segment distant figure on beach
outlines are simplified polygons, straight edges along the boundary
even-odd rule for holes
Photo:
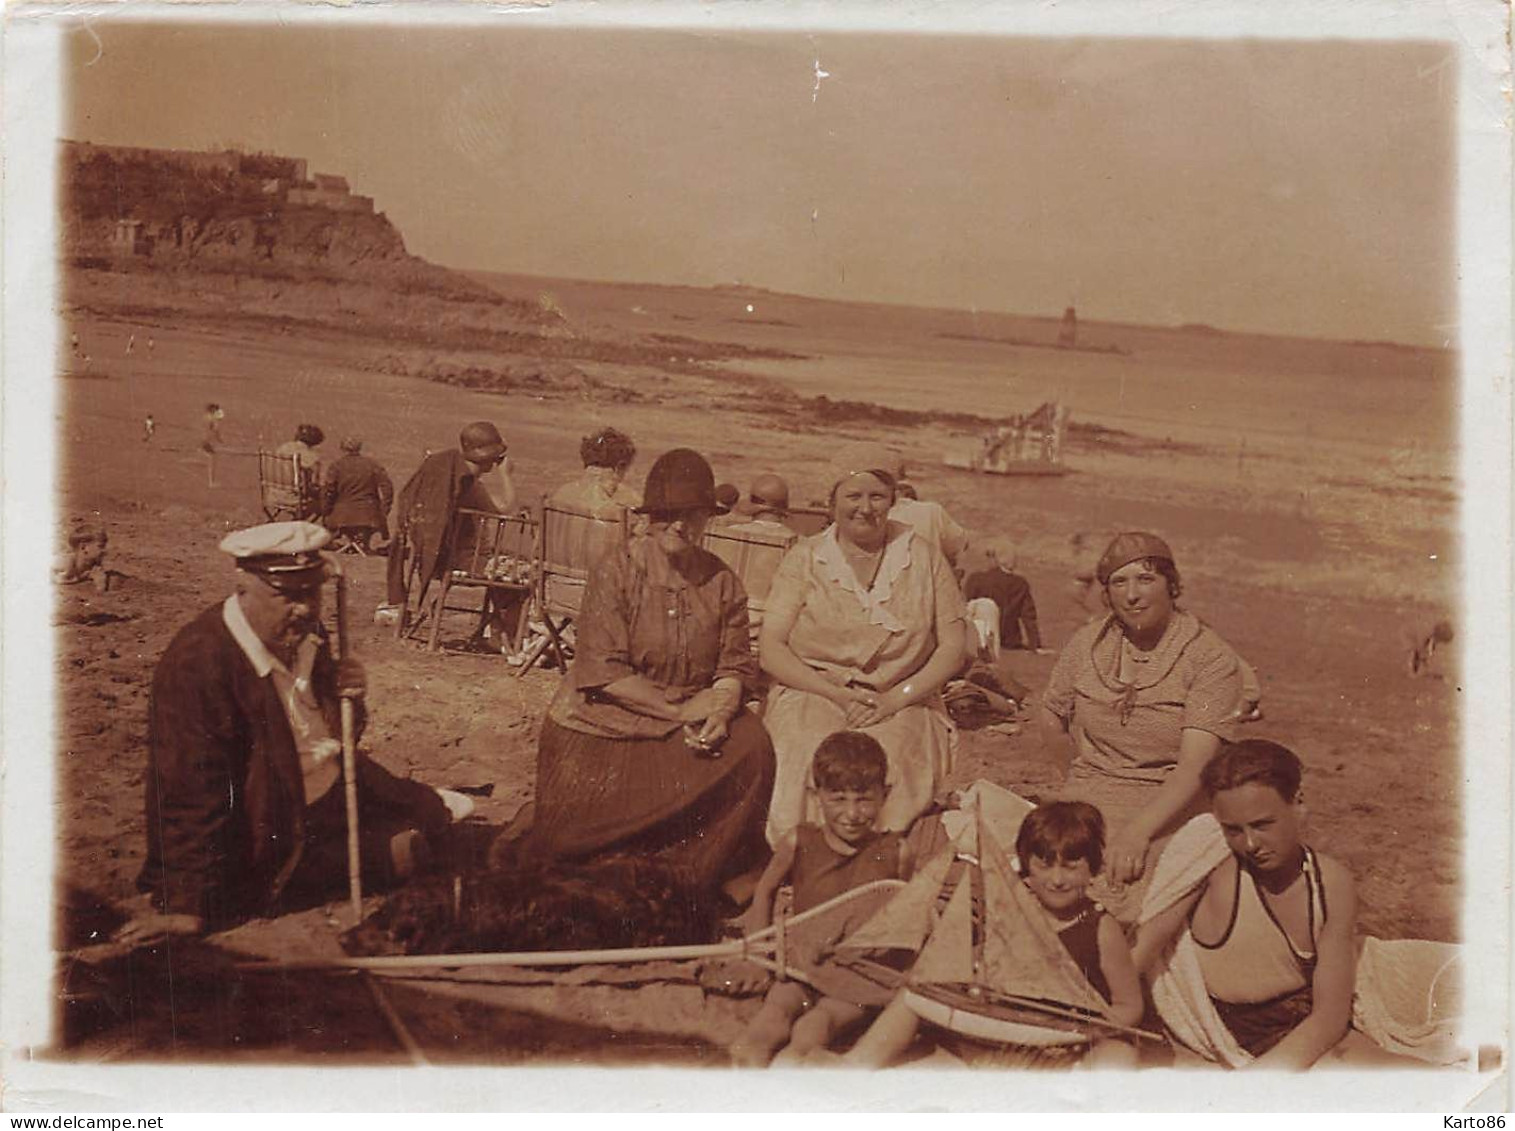
[[[71,353],[75,356],[79,356],[79,337],[77,333],[72,333],[70,337],[71,349]]]
[[[150,354],[154,352],[155,346],[155,339],[151,336],[149,336],[146,343],[147,349]]]
[[[208,486],[214,489],[217,485],[216,469],[217,465],[217,453],[222,445],[221,422],[224,418],[224,412],[219,404],[212,402],[205,406],[205,426],[201,449],[207,455]]]
[[[125,356],[131,356],[134,350],[135,344],[135,334],[130,334],[125,350]]]
[[[1455,635],[1451,624],[1446,619],[1439,619],[1431,627],[1411,632],[1408,659],[1409,675],[1418,676],[1426,672],[1434,656],[1441,646],[1451,642]]]
[[[145,416],[143,423],[143,443],[150,443],[155,437],[156,424],[153,415],[150,413]]]

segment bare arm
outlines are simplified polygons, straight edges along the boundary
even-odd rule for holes
[[[734,925],[740,928],[745,936],[770,926],[775,897],[779,888],[788,877],[792,869],[796,850],[796,832],[790,831],[780,842],[754,889],[751,904],[746,912],[733,921]]]
[[[1076,751],[1069,729],[1069,721],[1047,708],[1044,702],[1037,710],[1040,734],[1044,750],[1052,756],[1062,774],[1066,776],[1076,755]]]
[[[1207,888],[1207,884],[1203,884],[1192,893],[1140,925],[1132,954],[1134,968],[1141,976],[1150,976],[1157,960],[1184,928],[1194,908]]]
[[[961,620],[953,620],[944,625],[937,625],[937,646],[924,666],[911,676],[879,696],[874,718],[861,724],[866,726],[886,719],[899,711],[933,697],[961,669],[966,639],[966,624]]]
[[[1271,1050],[1254,1062],[1253,1068],[1302,1070],[1310,1067],[1345,1035],[1351,1022],[1352,998],[1355,980],[1355,928],[1357,905],[1355,886],[1349,872],[1335,861],[1321,860],[1322,880],[1328,896],[1327,908],[1328,914],[1317,939],[1317,962],[1313,979],[1313,1001],[1311,1014]]]
[[[1112,841],[1109,851],[1111,878],[1117,882],[1128,883],[1141,877],[1146,867],[1145,855],[1151,840],[1191,804],[1200,792],[1200,773],[1219,749],[1221,739],[1211,732],[1186,727],[1182,732],[1176,765],[1150,801]]]
[[[798,608],[768,611],[759,632],[759,660],[762,667],[774,680],[786,686],[820,696],[844,707],[849,700],[846,689],[834,683],[800,659],[789,646],[788,639],[798,614]]]
[[[1098,936],[1100,967],[1111,992],[1111,1003],[1105,1014],[1111,1021],[1121,1025],[1134,1026],[1140,1021],[1144,1010],[1144,1002],[1140,980],[1131,950],[1118,923],[1112,916],[1104,915],[1099,922]]]

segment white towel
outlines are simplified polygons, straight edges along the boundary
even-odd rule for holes
[[[970,624],[975,634],[977,643],[977,658],[989,662],[996,660],[1000,649],[1000,615],[998,607],[991,598],[982,597],[968,601],[966,607]]]

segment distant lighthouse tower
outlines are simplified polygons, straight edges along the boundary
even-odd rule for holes
[[[1065,308],[1060,326],[1057,344],[1059,348],[1075,348],[1076,344],[1077,324],[1077,318],[1074,306],[1070,305]]]

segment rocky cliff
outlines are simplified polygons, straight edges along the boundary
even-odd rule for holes
[[[119,148],[64,142],[62,164],[63,254],[73,268],[118,272],[225,273],[291,282],[334,282],[511,309],[514,318],[541,324],[555,320],[550,312],[508,300],[463,275],[409,254],[399,231],[369,198],[350,195],[342,178],[322,175],[306,181],[303,160],[268,155]]]

